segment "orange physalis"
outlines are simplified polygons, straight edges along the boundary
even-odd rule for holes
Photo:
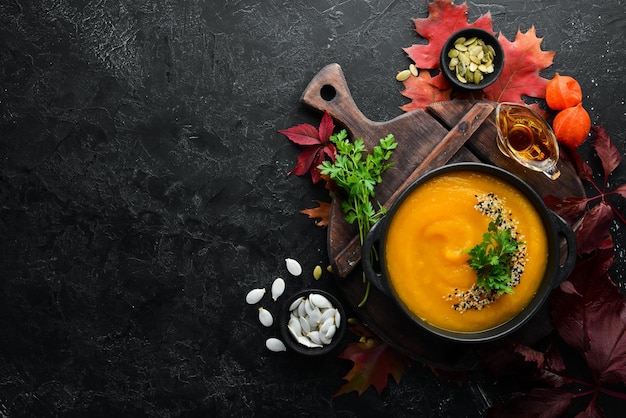
[[[582,101],[582,90],[580,84],[573,78],[569,76],[562,76],[557,72],[553,78],[546,84],[546,94],[545,98],[549,107],[554,110],[561,110],[575,106]]]
[[[591,128],[591,122],[589,114],[583,107],[581,101],[577,105],[565,109],[559,112],[555,117],[553,121],[553,129],[556,137],[559,142],[572,148],[576,148],[585,141]]]

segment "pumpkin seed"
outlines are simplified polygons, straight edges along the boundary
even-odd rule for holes
[[[272,337],[273,338],[268,338],[266,341],[266,348],[270,350],[270,351],[277,352],[286,351],[286,347],[284,343],[280,340],[276,338]]]
[[[271,288],[272,298],[275,302],[284,292],[285,288],[286,287],[285,282],[281,277],[275,279],[273,283]]]
[[[450,49],[447,54],[450,59],[448,64],[448,68],[455,73],[456,78],[463,83],[473,83],[478,84],[484,79],[484,75],[494,72],[493,60],[495,56],[495,51],[492,45],[486,45],[484,41],[476,37],[472,37],[468,39],[464,37],[460,37],[455,40],[453,48]]]
[[[268,327],[272,326],[273,322],[273,317],[271,313],[267,310],[262,307],[259,307],[258,312],[259,310],[259,320],[263,326]]]
[[[246,301],[247,303],[252,305],[258,303],[262,298],[266,292],[266,288],[258,288],[256,289],[250,290],[246,296]]]
[[[292,276],[300,276],[302,273],[302,268],[299,262],[294,259],[290,258],[286,258],[285,261],[287,269]]]
[[[409,70],[412,76],[417,77],[419,75],[419,71],[415,65],[416,64],[410,64],[409,66]]]
[[[313,272],[313,276],[315,280],[319,280],[321,278],[322,274],[322,270],[321,266],[317,265],[314,269]]]
[[[400,82],[407,80],[411,75],[411,71],[407,69],[407,70],[400,71],[396,76],[396,80]]]

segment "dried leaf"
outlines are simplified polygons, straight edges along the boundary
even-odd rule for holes
[[[311,208],[302,210],[299,212],[307,216],[312,219],[318,219],[315,224],[321,227],[328,226],[329,217],[330,211],[330,203],[325,202],[318,200],[314,201],[318,204],[318,208]]]
[[[407,357],[399,353],[381,340],[364,326],[360,324],[349,329],[362,337],[362,341],[350,344],[338,357],[349,360],[355,364],[344,378],[347,382],[332,397],[336,397],[354,391],[361,395],[372,385],[380,395],[387,385],[390,374],[398,384],[405,366],[409,361]]]

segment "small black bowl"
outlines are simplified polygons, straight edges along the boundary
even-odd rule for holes
[[[445,77],[453,86],[467,90],[480,90],[492,84],[500,75],[503,69],[504,63],[504,53],[502,47],[496,37],[490,33],[484,30],[476,28],[466,28],[455,33],[447,40],[442,49],[440,55],[440,68]],[[449,65],[451,60],[447,53],[454,48],[455,41],[461,37],[468,39],[475,37],[482,40],[487,45],[491,45],[496,53],[493,59],[494,72],[490,73],[486,73],[481,82],[477,84],[469,81],[465,83],[457,79],[455,72],[449,69]]]
[[[337,298],[327,292],[317,289],[306,289],[291,296],[286,301],[282,308],[278,325],[285,345],[290,349],[301,354],[311,356],[317,356],[329,353],[337,348],[344,336],[347,326],[347,320],[344,308]],[[336,329],[335,333],[329,344],[325,344],[321,347],[315,347],[311,348],[299,343],[288,328],[288,324],[290,317],[290,307],[293,302],[300,298],[309,298],[309,294],[318,294],[324,296],[332,304],[333,308],[338,310],[340,317],[339,325]]]

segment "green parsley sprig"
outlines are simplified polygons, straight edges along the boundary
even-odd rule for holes
[[[352,223],[356,222],[359,230],[360,243],[362,244],[366,234],[371,228],[385,213],[385,208],[378,202],[378,209],[374,208],[372,201],[375,197],[375,185],[382,183],[382,174],[394,164],[387,161],[392,157],[393,150],[397,147],[394,136],[390,134],[380,140],[378,145],[373,148],[372,153],[368,154],[364,142],[361,138],[353,142],[348,139],[346,131],[343,130],[331,136],[330,141],[334,143],[337,150],[336,157],[334,162],[326,160],[319,167],[322,174],[327,175],[341,188],[347,193],[347,197],[342,203],[342,208],[347,222]],[[360,306],[364,303],[369,292],[369,283],[368,281],[365,296]]]
[[[516,240],[512,235],[510,229],[504,228],[498,228],[498,220],[489,223],[487,233],[483,234],[483,241],[467,251],[470,257],[468,263],[477,274],[477,284],[489,292],[494,291],[499,295],[506,293],[513,293],[513,290],[509,284],[512,273],[512,263],[514,255],[518,252],[519,245],[525,244]]]

